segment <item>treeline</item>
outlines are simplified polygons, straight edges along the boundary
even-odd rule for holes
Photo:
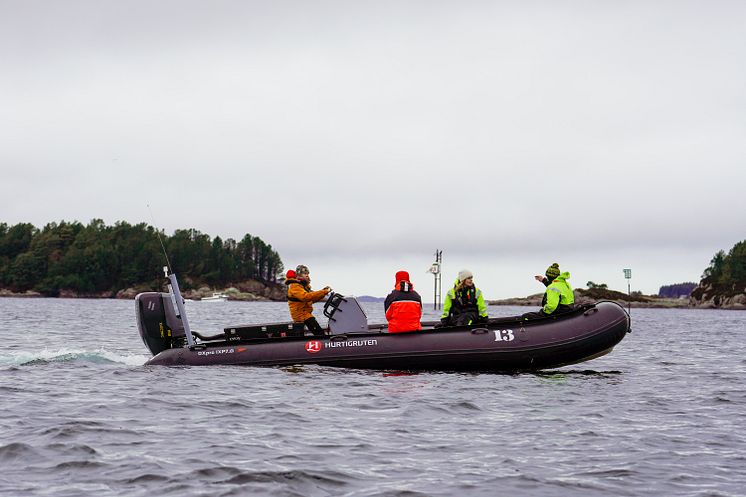
[[[120,221],[109,227],[101,219],[94,219],[87,225],[76,222],[49,223],[40,230],[28,223],[21,223],[11,226],[0,222],[0,287],[19,292],[33,290],[49,296],[59,295],[60,290],[71,290],[80,294],[96,294],[134,287],[160,288],[164,278],[162,270],[165,260],[156,229],[144,223],[134,225]],[[172,267],[179,274],[182,287],[189,288],[204,284],[212,286],[225,286],[231,283],[252,279],[264,282],[275,282],[284,269],[280,256],[260,238],[247,234],[238,242],[232,239],[213,238],[194,229],[178,229],[170,236],[160,233]]]
[[[697,286],[697,284],[693,282],[685,282],[676,284],[661,286],[658,293],[658,296],[664,298],[673,298],[688,297],[691,293]]]
[[[722,250],[716,253],[712,259],[709,266],[704,272],[699,287],[692,292],[692,296],[699,297],[699,293],[704,292],[704,287],[711,287],[717,293],[730,296],[740,293],[744,293],[746,286],[746,240],[735,244],[727,254]]]

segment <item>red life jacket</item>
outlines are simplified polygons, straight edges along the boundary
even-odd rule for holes
[[[413,288],[412,284],[407,281],[400,281],[395,288],[387,297],[384,304],[389,332],[393,333],[415,331],[422,328],[420,321],[422,314],[422,308],[421,297]]]

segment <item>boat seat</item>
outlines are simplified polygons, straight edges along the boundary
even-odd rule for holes
[[[237,325],[224,328],[224,338],[228,341],[235,341],[262,338],[276,338],[298,336],[304,336],[304,332],[305,328],[304,323],[288,322],[280,322],[278,323],[272,323]]]

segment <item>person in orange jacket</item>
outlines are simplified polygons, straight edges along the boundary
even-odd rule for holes
[[[420,295],[414,289],[412,284],[409,279],[409,274],[405,271],[398,271],[395,276],[395,285],[394,289],[386,298],[384,304],[389,333],[393,333],[414,331],[422,329],[420,320],[422,315],[422,304]]]
[[[325,286],[322,290],[312,291],[310,285],[311,281],[310,274],[308,267],[304,265],[298,265],[295,271],[290,270],[287,272],[286,279],[288,304],[291,318],[294,322],[301,322],[316,336],[323,336],[324,332],[320,325],[312,314],[313,308],[313,303],[320,301],[331,291],[331,287]]]

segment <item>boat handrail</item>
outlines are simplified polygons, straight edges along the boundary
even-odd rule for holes
[[[339,304],[347,301],[344,295],[334,292],[332,292],[325,302],[323,309],[323,313],[329,320],[334,320],[334,315],[339,309]]]

